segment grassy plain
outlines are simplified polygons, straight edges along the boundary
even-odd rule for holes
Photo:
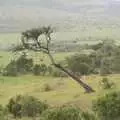
[[[85,82],[92,86],[96,91],[95,93],[89,94],[85,94],[83,89],[81,88],[79,84],[78,84],[70,78],[63,78],[57,77],[59,78],[48,76],[37,76],[29,75],[14,77],[6,77],[0,76],[0,104],[4,104],[5,105],[11,97],[16,95],[21,94],[27,95],[34,96],[43,101],[45,101],[52,106],[57,106],[65,104],[74,104],[80,107],[85,110],[89,110],[91,109],[92,101],[98,97],[106,93],[106,92],[110,92],[116,90],[120,90],[119,85],[120,87],[120,75],[115,74],[117,75],[112,75],[108,76],[109,79],[115,83],[115,87],[113,89],[109,90],[103,90],[99,83],[102,78],[103,77],[93,75],[87,76]],[[51,90],[49,91],[44,91],[44,88],[47,83],[50,86]]]
[[[71,30],[70,32],[70,30],[66,31],[67,30],[63,31],[60,31],[56,32],[51,35],[53,41],[64,41],[62,42],[66,41],[67,42],[72,41],[77,39],[80,44],[89,44],[94,43],[94,44],[102,40],[111,39],[117,41],[119,44],[120,42],[120,36],[118,31],[120,31],[120,28],[116,27],[113,26],[113,28],[111,27],[105,26],[107,27],[100,27],[102,26],[95,27],[94,25],[92,26],[86,26],[88,27],[84,26],[80,27],[80,26]],[[0,33],[0,43],[3,44],[9,44],[13,43],[11,44],[19,43],[20,41],[20,35],[21,37],[20,33]]]
[[[95,93],[89,94],[85,94],[83,88],[79,87],[81,86],[75,82],[75,81],[68,77],[64,78],[47,76],[35,76],[31,74],[32,75],[27,75],[15,77],[8,77],[0,76],[0,104],[6,105],[6,104],[10,98],[16,95],[21,94],[34,96],[43,101],[45,101],[52,106],[58,106],[66,104],[72,104],[76,105],[80,107],[84,110],[91,110],[92,101],[96,99],[98,97],[103,95],[108,92],[119,90],[120,90],[120,75],[114,74],[116,75],[111,75],[107,76],[110,80],[114,82],[115,84],[114,88],[110,90],[103,90],[101,86],[100,85],[100,80],[102,80],[102,77],[98,75],[94,75],[86,76],[85,82],[92,86],[96,91]],[[16,34],[11,33],[13,34],[0,34],[0,44],[1,42],[3,45],[3,40],[5,44],[17,43],[17,40],[21,39],[20,38],[20,34],[14,33]],[[10,60],[16,58],[17,55],[18,57],[18,54],[16,55],[11,52],[0,51],[0,65],[4,67],[5,65],[9,63]],[[91,33],[82,34],[76,33],[74,35],[66,32],[67,33],[59,33],[58,38],[63,37],[60,39],[65,40],[66,36],[68,36],[67,40],[76,38],[72,36],[77,36],[78,38],[82,35],[81,40],[86,36],[88,37],[93,35],[92,30]],[[34,53],[30,52],[29,55],[30,57],[34,58],[35,63],[42,62],[46,62],[44,63],[50,64],[48,57],[42,54],[38,53]],[[65,60],[64,59],[65,57],[75,53],[60,53],[58,54],[53,54],[57,61]],[[108,32],[103,34],[103,30],[99,35],[99,31],[95,31],[94,37],[95,39],[90,41],[86,41],[86,43],[91,42],[95,42],[96,37],[97,38],[98,38],[103,35],[104,37],[102,38],[107,38],[107,36]],[[51,90],[49,91],[44,91],[44,88],[46,84],[50,86]],[[112,34],[118,34],[114,32],[109,36],[115,36],[117,41],[119,41],[119,34],[116,36]],[[111,33],[110,29],[108,33]],[[40,59],[43,58],[43,61]],[[84,39],[83,42],[84,44]]]
[[[8,77],[0,76],[0,104],[4,104],[4,105],[8,102],[9,98],[18,94],[25,94],[34,96],[40,99],[40,100],[47,101],[50,105],[54,106],[66,104],[76,104],[83,108],[83,109],[87,109],[87,110],[91,108],[92,101],[98,97],[108,92],[119,89],[120,81],[120,75],[112,75],[108,76],[110,80],[115,82],[116,84],[115,88],[107,91],[108,90],[104,90],[101,88],[99,83],[102,78],[103,77],[93,75],[87,76],[85,82],[91,85],[96,91],[95,93],[89,94],[84,94],[84,90],[81,88],[79,84],[78,84],[70,78],[65,78],[46,76],[35,76],[31,74],[31,75],[20,76],[16,77]],[[16,55],[12,55],[14,54],[10,52],[2,52],[1,50],[0,54],[1,58],[0,59],[0,64],[4,66],[8,63],[11,59],[16,58]],[[39,62],[40,58],[43,58],[45,63],[50,64],[50,62],[47,56],[37,53],[36,54],[32,53],[29,53],[29,56],[33,57],[35,62]],[[55,59],[58,61],[64,60],[65,57],[75,53],[60,53],[58,54],[54,54]],[[50,86],[51,90],[47,92],[43,90],[46,84],[47,84]]]

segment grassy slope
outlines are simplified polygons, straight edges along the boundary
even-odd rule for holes
[[[50,105],[54,106],[66,104],[76,104],[83,108],[83,109],[88,110],[91,108],[92,100],[96,99],[97,97],[102,95],[108,92],[119,89],[120,81],[120,75],[115,75],[107,76],[111,79],[110,80],[115,82],[116,84],[115,88],[112,89],[107,91],[108,90],[102,90],[102,89],[99,84],[99,82],[102,78],[99,76],[88,76],[85,81],[87,83],[93,87],[96,91],[95,93],[89,94],[84,94],[84,92],[82,88],[75,82],[69,78],[56,78],[47,76],[45,77],[40,76],[26,75],[28,76],[10,77],[4,77],[0,76],[0,104],[5,104],[7,103],[9,98],[16,95],[21,94],[25,94],[34,96],[44,101],[45,99]],[[46,83],[50,85],[52,89],[52,90],[47,92],[43,91],[43,88]]]
[[[106,91],[101,89],[99,85],[99,82],[102,78],[99,76],[89,76],[87,77],[85,82],[89,83],[96,91],[95,93],[91,94],[84,94],[84,92],[78,84],[69,78],[56,78],[48,76],[40,76],[26,75],[28,76],[10,77],[6,77],[0,76],[0,104],[5,104],[7,103],[9,98],[18,94],[25,94],[32,95],[39,98],[41,100],[46,100],[49,104],[54,105],[61,105],[67,103],[77,104],[78,105],[84,109],[90,109],[91,105],[93,99],[96,99],[96,97],[101,95],[108,91]],[[5,65],[11,60],[13,56],[12,56],[11,52],[0,52],[0,56],[1,54],[2,58],[0,58],[0,63],[4,65]],[[39,62],[39,58],[44,57],[44,62],[49,64],[50,62],[48,58],[48,57],[45,56],[40,54],[36,55],[37,54],[29,53],[31,54],[33,58],[38,58],[34,61],[37,62]],[[120,89],[119,87],[120,83],[120,75],[112,75],[110,77],[109,75],[110,79],[111,80],[117,83],[115,89]],[[60,53],[56,55],[53,56],[57,59],[55,60],[63,60],[65,57],[70,55],[74,53]],[[42,89],[46,83],[50,85],[52,89],[51,91],[47,92],[43,92]]]
[[[99,82],[102,78],[99,76],[89,76],[86,78],[86,82],[90,84],[96,91],[95,93],[89,94],[84,94],[84,92],[82,88],[75,82],[69,78],[55,78],[47,76],[45,77],[40,76],[26,75],[28,76],[10,77],[4,77],[0,76],[0,104],[4,104],[4,105],[8,102],[9,98],[18,94],[25,94],[32,95],[44,101],[45,99],[50,105],[55,106],[57,106],[65,104],[75,104],[79,105],[82,109],[88,110],[91,109],[91,105],[93,100],[102,95],[106,93],[114,90],[119,90],[120,80],[120,75],[113,75],[109,76],[110,80],[114,81],[116,84],[115,88],[111,90],[102,90],[99,84]],[[6,37],[6,34],[0,34],[0,42],[3,43],[3,39],[7,44],[9,43],[13,43],[17,41],[18,39],[19,34],[8,34]],[[5,65],[13,58],[11,52],[0,52],[0,56],[2,56],[0,59],[0,64]],[[88,33],[88,35],[89,37],[89,34],[93,35],[96,38],[102,36],[104,39],[107,35],[109,33],[105,31],[108,31],[104,29],[101,33],[96,31],[94,35],[92,31]],[[35,62],[39,62],[39,58],[41,57],[45,57],[44,62],[49,64],[50,63],[49,59],[45,56],[41,54],[41,55],[30,53],[34,59],[37,55],[37,59],[35,59]],[[57,60],[63,60],[64,57],[67,56],[71,55],[71,53],[61,53],[58,55],[53,55],[55,56]],[[51,91],[47,92],[42,91],[43,88],[45,83],[50,84],[50,85],[52,89]],[[110,34],[108,35],[114,37],[119,40],[120,37],[115,31],[113,32],[109,30]],[[57,36],[60,37],[66,38],[66,34],[68,37],[73,39],[72,37],[74,33],[70,34],[65,33],[61,34]],[[83,39],[86,35],[87,37],[87,33],[83,34],[76,33],[74,34],[80,36],[82,35]]]

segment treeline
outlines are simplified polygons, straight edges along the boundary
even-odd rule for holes
[[[63,67],[69,70],[75,74],[78,75],[97,74],[103,75],[110,74],[115,74],[120,73],[120,46],[116,45],[115,42],[111,41],[105,41],[95,45],[90,45],[84,48],[78,53],[64,59],[66,60],[62,61],[61,60],[61,64],[63,65]],[[32,58],[28,58],[26,54],[24,53],[16,60],[12,60],[5,68],[1,70],[2,75],[7,76],[15,76],[23,74],[27,74],[31,73],[35,75],[52,75],[57,77],[62,76],[66,76],[65,73],[62,72],[55,68],[51,65],[41,64],[34,64],[34,62]]]
[[[32,58],[28,58],[28,57],[24,51],[22,54],[23,55],[21,55],[16,59],[15,60],[11,60],[9,64],[4,68],[1,68],[1,74],[4,76],[16,76],[28,74],[32,74],[37,76],[42,75],[40,76],[51,75],[56,77],[65,76],[65,74],[52,66],[53,65],[47,65],[43,63],[38,64],[34,64],[34,62]]]
[[[67,58],[66,61],[67,67],[73,72],[79,75],[80,74],[84,75],[89,74],[99,74],[103,75],[107,74],[120,73],[120,46],[116,45],[113,41],[104,41],[104,42],[94,45],[90,45],[79,53]],[[86,50],[86,54],[85,52],[82,52]]]

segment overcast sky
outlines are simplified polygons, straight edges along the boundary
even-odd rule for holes
[[[18,6],[18,5],[25,6],[33,6],[48,7],[54,7],[52,8],[60,7],[66,5],[71,6],[77,4],[81,4],[85,3],[89,4],[87,3],[96,4],[103,3],[108,0],[0,0],[0,6],[11,6],[15,5]]]

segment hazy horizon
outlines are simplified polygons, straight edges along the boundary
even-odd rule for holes
[[[4,0],[0,0],[0,30],[1,32],[5,32],[19,31],[24,29],[25,28],[33,27],[34,26],[45,25],[49,24],[55,26],[61,26],[61,24],[65,25],[67,21],[68,25],[70,20],[72,24],[74,24],[79,21],[87,23],[91,22],[106,22],[106,20],[111,21],[119,20],[120,14],[116,11],[120,10],[120,0]]]

